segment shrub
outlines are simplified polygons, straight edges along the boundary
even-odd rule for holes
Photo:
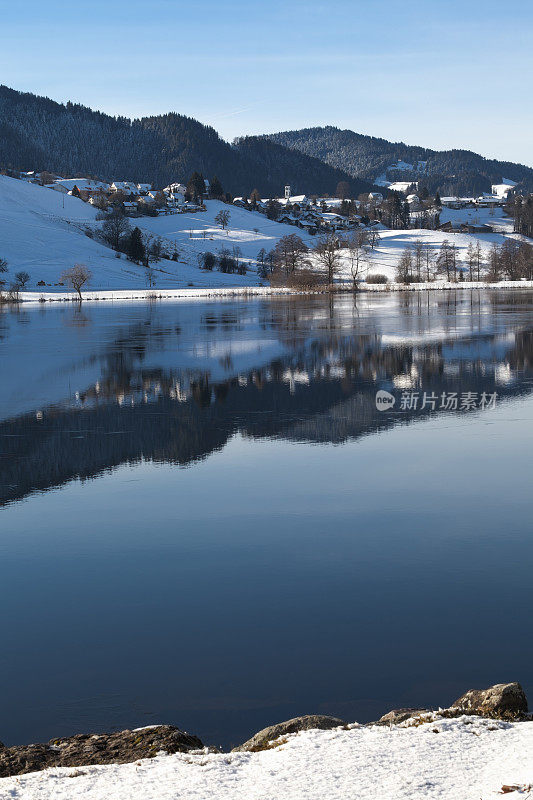
[[[388,284],[388,279],[385,275],[381,274],[375,274],[367,276],[366,281],[367,284]]]

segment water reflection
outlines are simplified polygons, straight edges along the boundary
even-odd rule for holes
[[[66,309],[3,315],[3,355],[8,356],[11,335],[15,341],[15,403],[10,388],[9,368],[3,383],[0,410],[9,411],[0,424],[0,502],[5,503],[77,478],[89,478],[118,465],[143,460],[189,465],[222,448],[236,432],[248,437],[277,437],[297,441],[340,443],[440,412],[439,404],[401,408],[400,397],[407,390],[440,398],[450,393],[498,396],[498,403],[531,392],[533,373],[532,295],[528,294],[457,294],[434,295],[408,294],[385,299],[313,298],[266,302],[178,306]],[[396,407],[386,412],[377,410],[375,399],[378,388],[396,394]],[[36,360],[41,374],[34,399],[30,392]],[[31,406],[24,414],[15,413],[18,399]],[[24,337],[16,336],[14,327],[24,320]]]

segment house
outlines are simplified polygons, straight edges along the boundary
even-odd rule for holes
[[[245,204],[246,205],[242,196],[238,196],[233,199],[233,204],[239,207],[245,208]]]
[[[116,181],[111,184],[110,189],[113,192],[121,192],[126,195],[137,195],[137,187],[134,183],[126,181]]]
[[[174,206],[182,204],[185,202],[185,196],[187,192],[187,188],[185,184],[179,183],[173,183],[168,186],[164,188],[163,192],[169,198],[170,204]]]
[[[331,212],[324,212],[321,216],[324,222],[330,228],[334,230],[341,230],[349,228],[350,224],[349,220],[345,217],[335,213]]]
[[[447,221],[438,226],[438,230],[446,232],[451,232],[455,229],[453,229],[453,225],[451,221]]]
[[[510,191],[516,187],[517,183],[509,179],[503,178],[501,183],[492,185],[491,188],[492,195],[493,195],[501,199],[506,199]]]
[[[277,198],[277,202],[282,206],[290,205],[292,206],[297,205],[301,207],[308,207],[310,204],[310,200],[304,195],[293,195],[289,197]]]
[[[79,192],[88,191],[94,192],[109,190],[109,184],[101,181],[93,180],[88,178],[78,177],[79,178],[57,179],[52,183],[47,186],[58,191],[62,191],[64,189],[71,194],[76,186]]]
[[[137,204],[131,201],[127,201],[123,203],[124,211],[126,215],[131,215],[137,212]]]
[[[493,228],[489,224],[461,223],[460,228],[461,232],[474,233],[493,233]]]
[[[494,195],[490,195],[486,193],[484,193],[479,197],[475,201],[476,206],[483,208],[487,208],[499,206],[504,206],[505,198]]]
[[[373,202],[377,204],[381,204],[383,201],[383,194],[382,194],[378,192],[370,192],[368,196],[369,201]]]
[[[137,191],[138,191],[140,195],[144,195],[148,194],[151,190],[153,186],[149,183],[137,183],[136,185]]]
[[[297,224],[300,228],[305,230],[311,235],[316,235],[318,231],[318,222],[312,220],[308,220],[300,219]]]

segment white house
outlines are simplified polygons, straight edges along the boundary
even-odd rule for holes
[[[75,186],[80,191],[109,191],[109,184],[104,182],[80,177],[82,178],[59,179],[55,180],[54,183],[49,185],[49,187],[59,191],[67,190],[66,191],[71,193]]]
[[[151,191],[152,187],[153,186],[149,183],[137,183],[136,186],[137,190],[141,195],[146,194],[147,194]]]
[[[277,202],[282,206],[286,206],[288,204],[293,205],[297,205],[302,208],[306,208],[310,205],[310,201],[306,195],[290,195],[292,196],[281,198],[277,198]]]
[[[492,185],[491,190],[493,195],[502,199],[506,199],[508,195],[510,190],[514,188],[518,184],[510,179],[503,178],[501,183]]]
[[[121,192],[127,195],[132,195],[137,194],[137,186],[133,182],[123,181],[116,181],[111,184],[110,188],[112,192]]]
[[[169,196],[169,198],[178,203],[182,203],[184,202],[187,189],[186,185],[181,183],[172,183],[163,190],[165,194]]]

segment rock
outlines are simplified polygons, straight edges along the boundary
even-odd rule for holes
[[[399,724],[407,720],[420,715],[430,713],[430,709],[416,708],[404,708],[400,709],[395,709],[382,716],[376,723],[370,723],[373,724],[381,725],[392,724]]]
[[[344,721],[334,717],[319,715],[309,715],[295,718],[266,728],[258,732],[250,739],[238,747],[233,748],[233,752],[247,751],[252,752],[268,749],[273,741],[285,735],[312,729],[330,729],[346,725]]]
[[[514,681],[513,683],[497,684],[483,690],[470,690],[453,703],[451,709],[458,709],[466,713],[470,714],[508,719],[518,718],[524,715],[528,710],[527,698],[520,684]]]
[[[0,778],[43,769],[54,766],[68,767],[96,764],[125,763],[153,757],[161,750],[170,754],[204,748],[200,739],[170,725],[158,725],[130,731],[130,730],[108,734],[82,734],[71,737],[50,740],[48,744],[37,744],[4,748],[0,750]]]

